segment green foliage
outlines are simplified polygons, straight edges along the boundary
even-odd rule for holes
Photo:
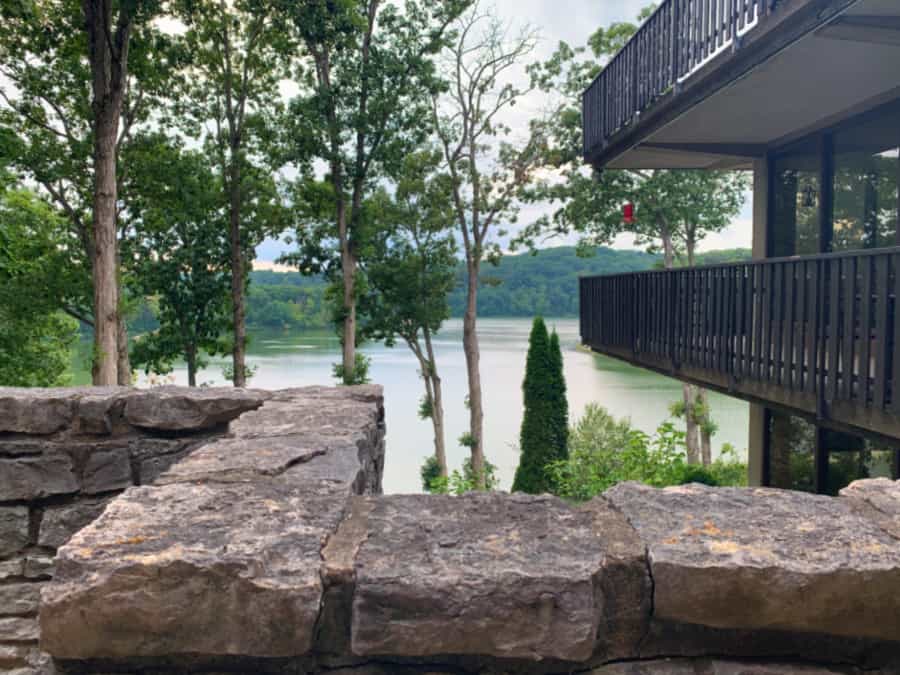
[[[442,479],[441,474],[441,468],[436,456],[431,455],[424,461],[420,471],[422,486],[423,491],[428,492],[432,491],[432,486],[439,483]]]
[[[223,378],[227,381],[234,382],[234,368],[233,364],[229,363],[222,366],[222,372]],[[244,369],[244,380],[249,383],[250,380],[254,377],[258,370],[258,366],[245,364]]]
[[[227,353],[222,336],[229,329],[231,273],[226,224],[220,208],[221,185],[201,153],[180,150],[165,138],[147,136],[131,147],[127,156],[130,169],[124,192],[128,198],[132,236],[123,243],[123,258],[134,291],[144,297],[154,297],[158,327],[134,340],[131,354],[133,366],[144,368],[146,373],[170,373],[174,360],[183,359],[187,364],[190,385],[196,385],[196,373],[205,365],[204,354],[214,355]]]
[[[77,323],[60,312],[68,292],[67,282],[73,278],[62,243],[64,228],[51,207],[32,192],[24,190],[6,190],[0,184],[0,386],[59,386],[67,383],[67,372],[71,359],[70,350],[77,335]]]
[[[513,490],[535,494],[551,491],[553,486],[551,478],[546,469],[552,462],[563,461],[567,458],[568,410],[562,360],[558,336],[555,331],[551,337],[542,318],[534,318],[532,330],[530,335],[525,377],[523,382],[524,412],[520,435],[521,456],[513,484]]]
[[[668,422],[661,425],[652,437],[632,428],[628,420],[616,420],[601,406],[589,405],[571,431],[569,444],[570,456],[568,460],[555,462],[548,469],[554,480],[557,495],[581,502],[593,498],[619,482],[636,481],[659,487],[695,482],[713,485],[746,485],[746,466],[738,460],[732,448],[724,447],[718,459],[709,468],[687,465],[685,453],[684,434]]]
[[[471,458],[466,458],[463,464],[463,470],[454,469],[447,478],[441,477],[436,458],[432,456],[426,460],[422,467],[421,474],[424,489],[428,492],[434,494],[447,494],[461,496],[469,492],[480,490],[478,482],[472,469]],[[496,490],[499,484],[499,479],[496,475],[496,466],[485,460],[485,490]]]
[[[350,377],[345,377],[344,367],[342,363],[335,363],[332,367],[333,377],[345,385],[358,385],[370,383],[369,374],[369,370],[371,363],[371,359],[358,351],[355,355],[355,365],[354,370]]]

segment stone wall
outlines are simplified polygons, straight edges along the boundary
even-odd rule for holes
[[[472,494],[464,497],[379,495],[384,446],[381,390],[364,388],[318,388],[259,394],[263,404],[201,442],[149,485],[132,486],[108,504],[100,517],[74,535],[57,553],[55,577],[43,588],[40,605],[41,646],[51,657],[25,671],[100,674],[148,673],[330,673],[341,675],[504,673],[591,673],[595,675],[735,675],[900,673],[900,484],[884,480],[858,482],[836,498],[761,489],[715,489],[696,485],[660,490],[627,483],[582,506],[547,496]]]
[[[72,534],[98,517],[113,497],[132,485],[147,484],[188,452],[226,430],[228,421],[263,404],[260,394],[214,390],[187,393],[170,389],[147,392],[119,388],[105,389],[25,390],[0,388],[0,670],[39,664],[37,615],[41,587],[53,576],[55,552]]]

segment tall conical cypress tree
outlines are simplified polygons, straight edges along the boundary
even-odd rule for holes
[[[523,382],[524,413],[520,434],[520,463],[514,479],[513,490],[534,494],[545,492],[551,487],[546,475],[545,466],[554,459],[555,438],[551,424],[551,419],[552,379],[549,336],[543,319],[538,317],[534,320],[529,342],[525,378]]]
[[[568,414],[567,389],[565,380],[562,355],[559,337],[554,329],[549,341],[550,391],[550,424],[554,441],[553,454],[552,460],[564,460],[568,458]]]

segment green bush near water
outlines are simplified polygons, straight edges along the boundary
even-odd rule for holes
[[[620,482],[637,481],[653,486],[660,487],[696,482],[715,486],[746,485],[747,468],[730,446],[725,446],[719,457],[708,467],[687,464],[683,432],[677,430],[671,422],[664,422],[652,436],[632,428],[628,420],[617,420],[599,405],[589,405],[581,418],[571,430],[569,438],[569,459],[549,464],[548,471],[554,484],[554,491],[558,496],[576,501],[587,501]]]

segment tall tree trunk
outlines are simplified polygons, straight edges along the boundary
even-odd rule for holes
[[[118,130],[118,112],[110,102],[99,106],[95,100],[94,177],[93,224],[94,245],[96,254],[92,274],[94,297],[95,355],[97,365],[94,385],[119,385],[118,369],[119,353],[119,332],[116,205],[117,195],[116,164],[116,142]]]
[[[356,259],[352,252],[347,220],[346,206],[341,200],[338,205],[338,225],[340,240],[343,289],[343,309],[342,352],[343,380],[345,385],[353,384],[355,380],[356,362],[356,313],[355,290]]]
[[[683,386],[683,394],[685,409],[686,431],[686,440],[687,460],[689,464],[699,464],[701,460],[699,430],[694,411],[694,407],[696,400],[696,389],[693,385],[685,383]]]
[[[701,458],[703,466],[708,467],[712,464],[711,437],[712,435],[710,415],[706,389],[701,388],[696,388],[696,403],[702,411],[697,420],[699,425],[701,444]]]
[[[482,392],[480,376],[480,352],[477,331],[477,310],[478,264],[470,261],[468,265],[468,278],[467,301],[463,325],[463,343],[466,360],[468,381],[470,419],[471,461],[477,489],[482,490],[486,489],[485,474],[485,464],[483,440],[483,413]]]
[[[130,361],[127,326],[124,317],[120,312],[118,319],[117,333],[118,361],[117,368],[118,384],[121,386],[131,386],[132,382],[132,371]]]
[[[228,183],[229,197],[229,233],[231,268],[231,292],[232,298],[234,342],[232,355],[233,369],[233,387],[242,388],[246,386],[246,369],[245,362],[246,336],[244,292],[245,288],[244,259],[241,241],[241,169],[237,150],[232,148],[230,175]]]
[[[442,383],[437,368],[430,331],[426,328],[424,333],[427,357],[429,361],[427,375],[431,380],[432,414],[432,421],[434,432],[435,455],[440,469],[441,478],[447,478],[449,474],[446,454],[444,424],[444,413],[442,399]]]
[[[190,387],[197,387],[196,376],[197,372],[196,351],[195,349],[189,349],[186,354],[186,359],[188,371],[188,382]]]
[[[684,382],[683,387],[684,414],[686,426],[686,441],[687,460],[689,464],[699,464],[701,460],[700,439],[700,431],[695,414],[696,404],[696,387]],[[659,229],[663,245],[664,259],[664,265],[666,269],[673,269],[675,260],[674,243],[667,224],[661,223]]]

